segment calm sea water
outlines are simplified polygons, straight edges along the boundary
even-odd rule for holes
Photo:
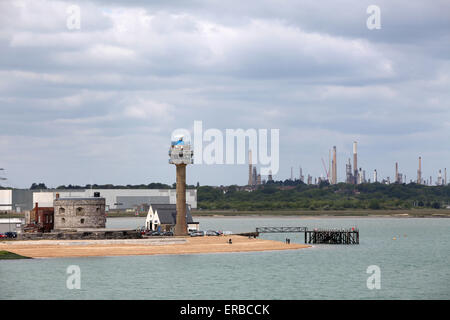
[[[253,217],[228,218],[199,218],[201,229],[229,230],[234,232],[253,231],[258,226],[297,226],[338,228],[355,226],[360,228],[360,245],[352,246],[334,245],[318,245],[312,248],[300,250],[269,252],[147,256],[72,258],[43,259],[0,261],[0,299],[7,299],[450,299],[450,219],[400,218],[270,218]],[[69,290],[66,286],[67,275],[66,270],[69,265],[78,265],[81,270],[81,290]],[[108,228],[130,228],[144,225],[144,218],[110,218],[107,223]],[[381,270],[381,290],[368,290],[366,283],[369,276],[366,272],[369,265],[378,265]],[[262,237],[283,241],[288,236],[292,242],[303,243],[303,234],[271,234]]]

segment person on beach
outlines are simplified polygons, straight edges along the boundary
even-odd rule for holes
[[[228,241],[229,244],[232,244],[232,240],[230,238]]]

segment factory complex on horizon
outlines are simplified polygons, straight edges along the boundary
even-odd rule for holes
[[[350,157],[345,166],[345,183],[350,184],[378,183],[387,184],[395,183],[400,184],[408,183],[406,175],[400,172],[398,162],[395,162],[395,173],[392,180],[390,176],[380,179],[377,169],[374,169],[372,179],[370,179],[363,168],[358,166],[357,142],[353,141],[353,166]],[[339,183],[338,178],[337,151],[336,145],[329,151],[328,168],[322,157],[322,162],[324,174],[319,177],[314,177],[309,174],[305,177],[301,166],[299,169],[299,174],[298,179],[294,177],[294,168],[291,167],[290,181],[299,181],[308,185],[317,185],[323,182],[331,184],[335,184]],[[422,157],[418,157],[417,179],[410,179],[409,183],[414,183],[422,185],[433,186],[433,185],[440,186],[448,184],[447,177],[447,168],[438,170],[435,184],[433,184],[433,177],[425,178],[422,172]],[[262,178],[257,169],[252,162],[252,150],[249,150],[248,157],[249,161],[248,186],[251,189],[257,186],[273,182],[274,180],[271,173],[267,176],[267,180]]]

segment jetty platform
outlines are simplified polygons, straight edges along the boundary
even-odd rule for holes
[[[304,233],[304,240],[305,244],[344,244],[348,245],[353,244],[359,244],[359,229],[355,228],[343,229],[316,229],[310,230],[306,227],[257,227],[256,232],[252,233],[245,234],[248,235],[253,234],[256,238],[261,233]]]

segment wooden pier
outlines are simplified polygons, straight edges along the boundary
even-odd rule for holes
[[[359,230],[355,228],[347,229],[317,229],[309,230],[305,227],[259,227],[255,229],[258,236],[261,233],[289,233],[304,232],[305,239],[305,243],[310,244],[359,244]]]

